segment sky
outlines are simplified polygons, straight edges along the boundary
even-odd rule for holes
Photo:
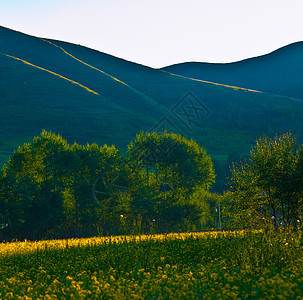
[[[269,53],[281,47],[297,41],[303,41],[303,0],[127,0],[23,0],[0,0],[0,25],[32,35],[75,43],[128,60],[152,67],[158,68],[177,63],[193,61],[219,63],[232,62]]]

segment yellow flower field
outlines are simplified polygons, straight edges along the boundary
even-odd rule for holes
[[[300,232],[264,232],[239,231],[235,232],[187,233],[180,234],[104,237],[32,242],[27,241],[0,244],[0,299],[7,299],[303,299],[303,269],[302,240]]]

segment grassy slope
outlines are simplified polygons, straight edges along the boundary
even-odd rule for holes
[[[284,47],[269,54],[233,63],[225,64],[217,64],[193,62],[177,64],[163,68],[163,70],[189,77],[223,83],[236,85],[249,88],[261,90],[270,93],[299,98],[303,99],[303,77],[302,73],[303,65],[303,42],[299,42]]]
[[[94,50],[64,42],[40,39],[0,27],[0,98],[1,112],[0,151],[6,153],[25,141],[29,141],[44,128],[61,134],[71,142],[76,141],[80,143],[91,142],[115,144],[123,150],[135,133],[141,130],[148,130],[164,117],[168,119],[175,130],[190,138],[194,138],[204,146],[213,157],[221,161],[226,161],[228,154],[234,151],[246,154],[256,139],[263,134],[272,136],[277,132],[291,130],[302,139],[303,103],[296,99],[251,91],[187,78],[126,61]],[[188,107],[188,102],[180,103],[180,99],[191,91],[211,113],[206,117],[200,113],[197,118],[193,118],[189,128],[184,125],[188,120],[183,117],[179,118],[173,109],[177,104],[179,109]],[[6,54],[21,59],[77,82],[79,85],[5,55]],[[97,95],[80,86],[96,91]],[[2,161],[8,157],[4,153]]]
[[[59,49],[43,40],[5,29],[0,27],[0,76],[1,80],[0,87],[1,114],[4,114],[2,118],[2,138],[7,149],[15,148],[22,138],[18,140],[18,136],[30,139],[39,133],[43,128],[61,133],[70,140],[85,143],[86,141],[104,143],[115,143],[115,137],[119,137],[118,146],[123,139],[123,146],[141,129],[150,126],[166,110],[155,104],[153,100],[135,90],[99,71],[89,67],[69,56]],[[46,69],[78,83],[92,90],[96,91],[99,95],[94,94],[79,86],[50,73],[24,63],[6,55],[8,55],[21,59],[38,67]],[[144,113],[148,111],[148,116]]]
[[[79,87],[57,77],[1,55],[0,58],[1,66],[7,65],[5,72],[6,76],[2,78],[1,83],[1,136],[6,139],[26,136],[30,138],[34,135],[38,134],[44,128],[58,132],[63,131],[66,137],[70,137],[74,139],[79,138],[84,142],[87,135],[93,132],[97,135],[104,136],[110,135],[113,132],[108,132],[108,127],[106,123],[111,121],[111,115],[119,110],[121,111],[120,117],[112,126],[113,131],[125,126],[124,122],[131,117],[135,118],[135,115],[123,110],[117,105],[109,100],[99,95],[95,95]]]
[[[143,93],[171,110],[187,92],[191,91],[198,97],[201,102],[207,106],[211,113],[207,118],[203,117],[195,120],[195,124],[188,130],[172,114],[168,116],[185,135],[195,138],[212,153],[222,152],[227,153],[235,151],[246,153],[256,138],[264,133],[272,135],[276,132],[280,132],[291,129],[300,136],[300,125],[302,121],[302,102],[285,97],[232,88],[182,77],[129,62],[103,53],[68,43],[55,41],[59,45],[72,54],[124,81]]]
[[[62,50],[55,46],[50,44],[45,40],[26,35],[13,31],[4,30],[0,28],[0,52],[17,57],[38,66],[57,73],[65,77],[75,81],[91,89],[128,110],[130,105],[133,105],[132,110],[142,113],[147,107],[150,111],[150,114],[157,114],[160,110],[155,108],[153,100],[149,98],[128,86],[109,76],[101,70],[97,70],[89,67],[81,62],[70,56],[65,54]]]

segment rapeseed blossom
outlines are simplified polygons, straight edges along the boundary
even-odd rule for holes
[[[85,239],[53,240],[49,241],[4,243],[0,244],[0,299],[149,299],[243,299],[247,298],[258,299],[303,299],[302,287],[303,277],[303,258],[300,233],[273,235],[259,231],[237,231],[234,232],[186,233],[155,235],[97,237]]]

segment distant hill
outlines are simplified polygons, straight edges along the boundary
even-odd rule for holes
[[[163,70],[188,77],[227,84],[235,85],[247,88],[255,89],[273,94],[281,95],[303,99],[303,42],[297,42],[279,49],[269,54],[233,63],[221,64],[192,62],[177,64],[163,68]]]
[[[273,72],[277,77],[265,77],[269,84],[263,88],[251,84],[241,85],[236,82],[223,80],[229,71],[222,72],[222,77],[213,80],[210,75],[202,80],[188,78],[183,74],[172,74],[172,68],[187,67],[187,64],[169,67],[162,70],[150,68],[81,46],[64,42],[34,37],[2,27],[0,27],[0,162],[4,163],[10,154],[17,146],[30,141],[44,129],[59,133],[71,143],[75,141],[81,144],[95,142],[99,144],[115,144],[122,152],[126,151],[126,146],[140,130],[173,131],[198,141],[212,156],[218,176],[218,180],[222,183],[226,174],[226,162],[232,158],[248,154],[250,147],[261,134],[271,135],[291,130],[303,141],[303,103],[301,93],[302,66],[291,79],[285,79],[285,90],[291,90],[297,85],[296,96],[278,91],[270,91],[271,87],[281,88],[281,83],[277,84],[278,72]],[[279,51],[268,56],[272,68],[281,61],[276,58]],[[286,47],[283,51],[282,65],[294,58],[289,58]],[[289,70],[285,67],[285,75],[297,66],[290,65]],[[208,65],[209,69],[219,67]],[[251,66],[255,64],[248,62]]]

